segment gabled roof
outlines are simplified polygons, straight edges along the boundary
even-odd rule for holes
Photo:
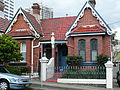
[[[98,19],[101,26],[106,28],[108,35],[111,35],[112,33],[110,28],[103,19],[98,13],[95,9],[88,0],[84,5],[81,10],[72,24],[68,30],[66,34],[67,38],[68,36],[72,31],[72,29],[73,31],[75,27],[76,29],[79,19],[80,21],[80,17],[81,19],[84,15],[84,12],[86,8],[90,8],[92,11],[92,15],[97,18],[97,21]]]
[[[31,32],[34,32],[35,34],[36,39],[37,38],[41,37],[39,36],[43,34],[40,32],[42,32],[40,28],[40,25],[35,18],[35,17],[30,14],[22,9],[23,8],[19,8],[17,12],[11,22],[7,28],[5,32],[6,33],[10,32],[12,26],[17,20],[17,18],[19,14],[23,14],[24,18],[25,21],[28,22]],[[39,31],[39,32],[38,33],[38,31]]]
[[[7,19],[1,18],[0,16],[0,32],[5,32],[6,29],[9,24],[9,20]]]
[[[68,29],[74,20],[75,18],[75,16],[71,17],[65,17],[59,18],[45,19],[42,20],[41,23],[44,35],[45,36],[41,39],[44,40],[51,40],[51,35],[53,31],[55,35],[55,40],[65,40],[66,35],[65,37],[65,35]]]

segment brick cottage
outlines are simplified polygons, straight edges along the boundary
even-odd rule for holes
[[[40,58],[45,55],[49,59],[52,57],[56,58],[55,59],[55,65],[58,66],[65,66],[66,64],[66,57],[69,56],[82,56],[83,58],[83,64],[88,65],[90,65],[95,64],[96,60],[96,56],[101,55],[99,54],[104,54],[108,56],[111,56],[111,30],[104,20],[102,18],[95,9],[95,4],[96,4],[95,0],[88,0],[84,5],[77,16],[65,17],[58,18],[44,19],[40,19],[40,8],[39,4],[35,3],[34,3],[32,7],[33,11],[33,15],[27,12],[21,8],[18,10],[13,19],[7,28],[5,32],[7,34],[13,37],[13,39],[17,40],[20,44],[21,49],[20,50],[24,58],[22,62],[26,63],[31,66],[31,69],[32,73],[35,72],[37,67],[38,67],[39,61]],[[55,38],[55,45],[52,49],[51,41],[51,37],[54,36]]]

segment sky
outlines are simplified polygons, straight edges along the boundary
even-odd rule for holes
[[[32,3],[42,3],[48,7],[51,8],[53,8],[54,16],[55,17],[65,17],[67,13],[70,16],[77,16],[77,15],[87,0],[14,0],[15,2],[15,10],[16,12],[18,8],[21,7],[24,9],[25,8],[31,7]],[[95,7],[98,12],[106,22],[111,28],[114,32],[115,31],[117,30],[120,34],[120,0],[96,0],[96,7]]]

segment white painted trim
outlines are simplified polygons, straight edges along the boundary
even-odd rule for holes
[[[61,78],[57,79],[57,82],[60,83],[71,83],[84,84],[106,84],[106,79],[59,79]]]
[[[106,27],[108,35],[111,35],[111,32],[109,28],[98,14],[96,10],[95,12],[94,6],[93,8],[92,5],[87,1],[84,5],[77,17],[73,24],[72,25],[69,29],[66,34],[66,38],[72,30],[77,26],[77,23],[80,19],[81,18],[84,16],[84,12],[86,8],[91,8],[92,12],[92,15],[98,19],[96,20],[99,20],[100,25],[104,27]]]
[[[33,46],[33,48],[38,48],[39,47],[41,43],[39,42],[37,46]]]
[[[15,17],[14,17],[12,22],[10,24],[6,32],[5,33],[5,34],[9,32],[10,32],[11,28],[12,25],[13,27],[13,25],[17,20],[18,15],[21,14],[23,15],[25,21],[29,24],[29,28],[35,32],[35,37],[37,38],[41,37],[40,36],[33,27],[27,18],[26,15],[25,16],[22,10],[22,8],[20,8],[18,12]]]
[[[33,38],[35,37],[30,36],[32,37],[28,36],[30,37],[13,37],[13,39],[24,39]]]
[[[71,36],[85,36],[88,35],[86,36],[91,35],[105,35],[105,33],[93,33],[91,34],[76,34],[68,35],[68,37]]]
[[[67,43],[67,41],[55,41],[55,43]],[[42,44],[47,44],[52,42],[50,41],[46,41],[48,42],[39,42]]]

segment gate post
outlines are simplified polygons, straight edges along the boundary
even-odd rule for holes
[[[113,65],[112,61],[107,61],[107,63],[105,63],[106,69],[106,88],[111,89],[113,88]]]
[[[47,71],[47,64],[48,60],[45,56],[40,59],[41,65],[41,81],[46,81]]]

